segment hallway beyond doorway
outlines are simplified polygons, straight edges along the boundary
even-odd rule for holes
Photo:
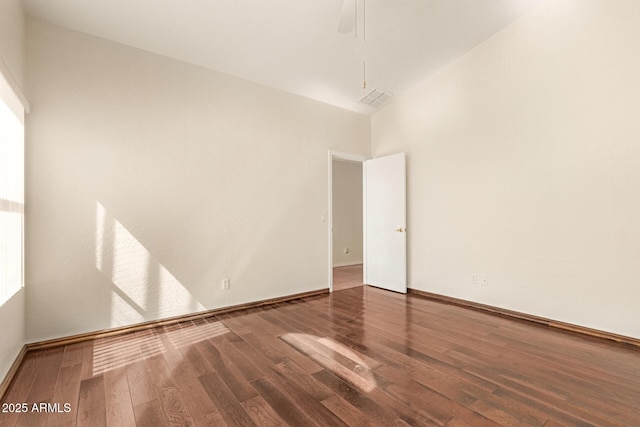
[[[333,268],[333,281],[334,291],[342,290],[352,288],[363,285],[363,264],[353,265]]]

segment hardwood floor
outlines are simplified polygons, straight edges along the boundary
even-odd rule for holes
[[[4,399],[2,409],[10,409],[8,405],[27,403],[27,413],[0,412],[0,425],[5,426],[210,426],[273,426],[278,425],[311,426],[348,425],[411,426],[575,425],[640,426],[640,351],[636,348],[568,333],[408,295],[402,295],[364,286],[316,297],[197,320],[124,335],[28,353]],[[44,412],[32,411],[32,404],[46,403]]]
[[[363,264],[358,264],[354,265],[333,268],[333,286],[335,291],[361,286],[363,285]]]

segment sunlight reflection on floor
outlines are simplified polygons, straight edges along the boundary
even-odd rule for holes
[[[174,325],[159,333],[155,328],[144,331],[135,332],[123,335],[99,339],[94,342],[93,353],[93,376],[115,369],[123,367],[136,362],[162,353],[171,348],[176,349],[225,334],[230,330],[220,321],[195,324],[191,322]]]
[[[366,361],[366,356],[361,355],[348,347],[330,338],[326,337],[321,338],[313,335],[296,333],[287,333],[280,337],[283,341],[305,354],[336,375],[355,387],[364,392],[371,392],[377,385],[374,375],[369,365]]]

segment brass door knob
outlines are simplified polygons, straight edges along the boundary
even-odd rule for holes
[[[396,229],[393,231],[399,232],[401,233],[406,231],[406,228],[400,227]]]

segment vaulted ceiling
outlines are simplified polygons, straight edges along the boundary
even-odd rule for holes
[[[358,102],[375,88],[397,96],[432,75],[544,1],[539,0],[102,0],[23,0],[28,14],[58,25],[173,58],[369,115],[375,108]],[[355,11],[355,30],[347,33],[337,32],[343,12],[343,4],[349,12]]]

